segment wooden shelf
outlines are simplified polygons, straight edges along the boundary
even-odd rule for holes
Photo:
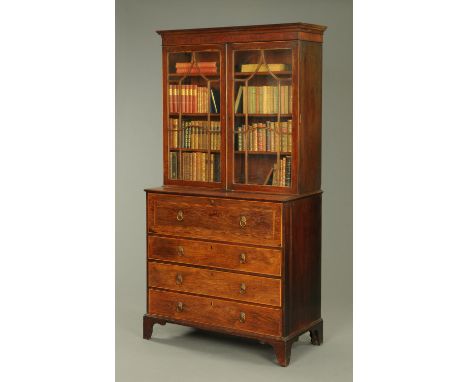
[[[172,73],[168,75],[170,77],[168,78],[174,77],[178,78],[179,77],[199,77],[203,76],[208,77],[215,77],[219,78],[219,73],[214,74],[212,73],[208,74],[202,73],[184,73],[186,74],[178,73]]]
[[[277,117],[278,115],[277,113],[269,114],[251,113],[245,114],[241,113],[237,113],[236,112],[235,117],[244,117],[247,115],[250,117]],[[280,117],[288,118],[292,118],[292,114],[280,114]]]
[[[248,155],[277,155],[277,152],[269,151],[247,151]],[[280,155],[291,155],[291,152],[280,152]],[[235,154],[245,154],[245,151],[235,151]]]
[[[174,151],[189,152],[208,152],[208,149],[201,149],[183,148],[170,148],[170,151]],[[219,153],[220,151],[221,150],[217,150],[213,149],[209,151],[212,153]]]
[[[219,113],[180,113],[183,116],[190,116],[207,117],[209,114],[210,116],[211,117],[219,117]],[[172,116],[179,116],[179,113],[180,112],[170,112],[169,115]]]

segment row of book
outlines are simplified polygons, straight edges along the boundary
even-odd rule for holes
[[[292,113],[292,96],[291,85],[281,85],[280,87],[276,86],[240,86],[235,101],[235,113],[267,114],[275,114],[279,112],[282,114],[288,114]]]
[[[276,186],[289,187],[291,184],[291,156],[286,156],[280,160],[279,170],[276,162],[273,167],[272,185]]]
[[[279,151],[284,152],[292,152],[292,120],[287,121],[275,122],[268,121],[264,123],[254,123],[251,125],[243,125],[236,128],[235,151],[260,151],[275,152]]]
[[[170,152],[169,163],[170,179],[194,181],[205,181],[220,182],[220,160],[219,154],[210,154],[201,152],[187,153]],[[180,159],[182,163],[178,163]]]
[[[221,144],[221,125],[220,121],[210,121],[209,125],[207,120],[196,120],[182,121],[182,125],[179,129],[179,119],[173,118],[169,118],[169,130],[170,148],[204,149],[220,150]],[[210,127],[208,132],[208,126]]]
[[[182,85],[169,85],[169,112],[172,113],[219,113],[220,97],[219,89],[211,87],[210,92],[207,87],[202,86],[181,84]]]
[[[217,62],[177,62],[175,65],[177,74],[217,74]]]

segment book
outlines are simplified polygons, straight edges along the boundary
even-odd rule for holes
[[[171,152],[170,155],[170,162],[169,166],[170,170],[170,179],[178,179],[178,153],[176,152]]]
[[[262,64],[261,63],[260,68],[258,64],[245,64],[241,65],[241,72],[253,72],[257,71],[260,72],[264,72],[273,71],[271,72],[280,71],[285,71],[290,70],[290,65],[284,64]]]
[[[288,156],[286,158],[285,178],[285,186],[290,187],[291,183],[291,158],[292,157]]]
[[[217,62],[198,62],[194,63],[190,62],[178,62],[175,64],[176,68],[181,67],[189,67],[193,65],[197,65],[199,67],[215,67],[217,66]]]
[[[179,62],[175,64],[177,74],[217,74],[217,62]]]
[[[238,113],[243,111],[239,111],[239,106],[241,103],[242,94],[244,87],[245,86],[240,86],[238,90],[237,96],[235,102],[235,109],[234,107],[235,113]]]
[[[210,88],[211,92],[210,109],[210,113],[219,113],[219,109],[218,106],[220,103],[220,94],[219,89],[215,88]]]

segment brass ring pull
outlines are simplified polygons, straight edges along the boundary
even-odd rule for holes
[[[176,283],[177,285],[181,285],[183,281],[183,276],[179,273],[178,275],[177,273],[176,279]]]
[[[184,308],[183,304],[182,302],[178,302],[176,307],[176,311],[178,312],[182,312]]]
[[[240,256],[240,264],[245,264],[246,262],[246,255],[245,253],[241,253]]]
[[[246,292],[246,285],[245,283],[241,283],[240,288],[240,294],[245,294]]]
[[[241,312],[239,317],[239,321],[242,323],[244,323],[246,319],[246,316],[244,312]]]
[[[178,221],[182,221],[184,218],[184,216],[183,211],[179,210],[177,214],[177,217],[176,217]]]
[[[184,254],[184,250],[183,246],[178,246],[177,251],[177,252],[179,256],[183,256]]]
[[[247,219],[246,216],[242,215],[240,218],[240,222],[239,223],[241,228],[242,228],[246,227],[247,223]]]

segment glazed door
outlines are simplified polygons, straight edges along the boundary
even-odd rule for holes
[[[222,188],[225,183],[225,100],[225,60],[224,45],[206,45],[202,46],[187,46],[163,47],[164,111],[164,183],[213,187]]]
[[[228,186],[233,189],[287,193],[296,192],[297,140],[297,80],[297,42],[286,42],[243,44],[232,44],[228,45],[228,154]]]

